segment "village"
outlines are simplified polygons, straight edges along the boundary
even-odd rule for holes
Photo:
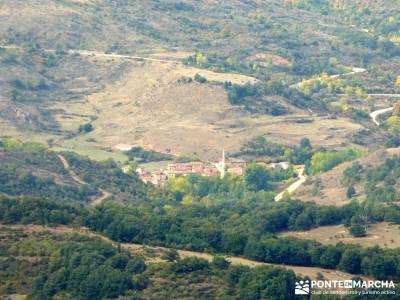
[[[184,163],[169,163],[166,169],[162,169],[150,171],[142,167],[137,168],[136,171],[143,182],[147,183],[151,183],[155,185],[161,185],[167,182],[171,178],[179,177],[183,176],[196,175],[208,177],[217,177],[224,178],[226,174],[233,174],[237,176],[243,176],[245,173],[247,161],[241,159],[233,158],[227,158],[224,150],[223,152],[221,161],[216,163],[208,162],[196,161]],[[274,169],[277,168],[286,169],[289,167],[289,163],[285,162],[281,162],[279,163],[273,163],[268,166]]]

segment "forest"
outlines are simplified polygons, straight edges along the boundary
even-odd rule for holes
[[[114,246],[98,238],[75,234],[61,234],[55,235],[44,231],[28,235],[22,231],[13,229],[1,228],[2,242],[0,249],[0,267],[1,293],[25,292],[29,294],[29,299],[53,299],[58,296],[67,299],[115,299],[119,297],[126,299],[144,299],[150,296],[161,298],[186,296],[201,299],[210,299],[218,297],[222,299],[251,299],[258,298],[281,299],[277,292],[287,299],[292,299],[291,287],[298,278],[293,272],[282,268],[266,267],[251,268],[242,266],[233,266],[222,257],[216,256],[210,261],[194,257],[183,258],[166,252],[168,259],[162,262],[146,262],[147,257]],[[257,281],[262,277],[264,282]]]
[[[362,208],[354,203],[343,208],[323,207],[295,202],[289,202],[274,209],[267,204],[257,209],[251,203],[252,209],[246,213],[246,205],[240,204],[234,209],[229,207],[233,203],[224,203],[218,206],[204,207],[197,205],[173,208],[170,204],[163,207],[153,207],[143,204],[139,206],[108,204],[91,209],[70,205],[60,205],[48,200],[29,199],[19,200],[3,198],[0,203],[0,222],[6,224],[33,224],[85,226],[94,231],[101,233],[117,242],[145,243],[183,249],[240,255],[260,261],[301,266],[316,266],[332,269],[339,269],[355,274],[369,275],[380,279],[387,278],[399,278],[398,267],[400,253],[398,249],[390,250],[375,248],[364,249],[358,246],[339,244],[335,246],[325,246],[313,241],[307,241],[290,238],[276,238],[274,233],[287,229],[308,229],[312,226],[317,226],[348,222]],[[382,205],[373,209],[374,221],[383,220],[393,221],[393,210]],[[232,215],[242,215],[239,219],[232,219]],[[400,217],[400,210],[397,208],[397,217]],[[260,211],[260,215],[254,215],[254,211]],[[345,258],[351,254],[352,260]],[[315,223],[309,223],[314,217]]]

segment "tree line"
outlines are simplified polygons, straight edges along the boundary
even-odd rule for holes
[[[257,209],[253,206],[246,214],[246,207],[240,205],[235,209],[231,209],[232,203],[211,207],[203,207],[192,205],[183,208],[132,206],[110,204],[90,209],[75,205],[61,205],[48,200],[28,199],[20,200],[4,198],[0,200],[0,223],[55,224],[86,226],[92,230],[103,234],[118,242],[145,243],[201,251],[239,255],[266,262],[339,269],[356,274],[364,274],[379,278],[399,278],[400,253],[398,249],[386,250],[377,247],[364,249],[354,245],[325,246],[313,241],[306,241],[293,238],[277,238],[272,234],[282,230],[309,227],[309,218],[320,225],[332,224],[351,217],[359,207],[356,203],[340,208],[324,207],[291,201],[277,207],[267,206]],[[373,212],[377,220],[391,208],[383,206]],[[348,257],[352,253],[354,259],[360,259],[359,264],[351,266]],[[358,258],[353,253],[359,253]]]

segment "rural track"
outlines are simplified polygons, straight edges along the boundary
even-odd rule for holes
[[[106,242],[111,244],[115,247],[119,246],[132,254],[136,254],[141,251],[145,251],[150,250],[156,254],[156,256],[146,260],[148,263],[159,262],[163,261],[160,257],[162,253],[168,250],[172,250],[172,248],[155,246],[151,246],[143,244],[131,243],[118,243],[100,234],[83,227],[79,228],[74,228],[65,226],[53,227],[47,227],[39,225],[34,225],[30,224],[26,225],[14,225],[0,224],[0,228],[16,230],[20,230],[28,233],[43,232],[49,232],[53,234],[71,234],[76,233],[92,237],[98,238]],[[313,267],[293,266],[289,265],[260,262],[237,256],[221,255],[233,265],[239,266],[239,265],[251,267],[251,268],[259,266],[269,266],[285,268],[292,271],[301,276],[308,276],[311,278],[316,279],[319,273],[323,275],[327,280],[350,280],[354,275],[336,270]],[[212,261],[212,260],[216,254],[203,252],[173,249],[176,250],[181,258],[192,257],[196,257]]]
[[[88,185],[88,183],[81,179],[71,168],[66,158],[60,154],[58,154],[58,157],[62,163],[64,167],[68,172],[72,179],[76,182],[81,185]],[[101,205],[106,199],[112,196],[113,195],[109,192],[103,189],[99,188],[98,190],[101,192],[101,196],[98,197],[92,200],[90,203],[93,206]]]
[[[389,107],[387,108],[379,109],[372,112],[369,115],[372,120],[375,124],[375,125],[380,126],[380,122],[378,121],[378,117],[381,115],[391,111],[393,111],[394,107]],[[400,94],[365,94],[365,96],[374,97],[379,97],[396,98],[400,98]],[[347,96],[347,94],[333,94],[336,96]]]
[[[330,77],[331,79],[340,77],[344,77],[367,72],[367,70],[363,68],[360,68],[354,67],[351,72],[341,74],[331,75]]]
[[[139,56],[131,55],[125,55],[114,53],[108,53],[97,51],[71,49],[66,51],[67,54],[73,55],[90,56],[106,58],[115,59],[123,59],[134,60],[145,61],[156,62],[176,64],[183,64],[181,61],[165,59],[160,59],[148,57]],[[0,48],[7,49],[14,49],[19,50],[23,49],[22,47],[14,46],[1,46],[0,44]],[[54,49],[41,49],[44,51],[50,53],[54,53],[57,51]]]
[[[378,126],[380,126],[380,122],[378,121],[378,117],[383,114],[393,111],[394,107],[388,107],[390,108],[381,109],[374,111],[370,113],[370,116],[373,122]]]
[[[363,68],[361,68],[354,67],[351,72],[344,73],[340,74],[330,75],[329,78],[334,79],[332,78],[344,77],[354,75],[361,73],[367,72],[367,70]],[[303,80],[301,82],[295,83],[290,86],[291,88],[295,88],[299,87],[299,86]]]
[[[163,59],[159,59],[146,57],[129,55],[124,55],[113,53],[105,53],[96,51],[80,50],[70,50],[66,52],[69,54],[78,54],[84,56],[92,56],[108,58],[127,59],[134,60],[147,61],[156,62],[167,63],[178,64],[182,64],[182,62],[174,60]],[[50,49],[46,51],[55,51]]]
[[[380,122],[378,121],[378,117],[381,115],[394,110],[394,106],[389,108],[379,109],[374,111],[369,114],[373,122],[378,126],[380,126]],[[400,98],[400,94],[366,94],[369,96],[385,97],[396,98]]]
[[[277,202],[281,201],[286,192],[290,193],[289,194],[289,195],[294,193],[298,188],[306,182],[307,178],[307,177],[305,174],[305,167],[303,164],[298,170],[298,178],[300,178],[283,191],[277,195],[275,196],[274,200]]]

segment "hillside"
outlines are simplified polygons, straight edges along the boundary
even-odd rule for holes
[[[141,201],[148,190],[146,186],[137,178],[136,174],[126,174],[122,172],[117,164],[112,161],[96,162],[72,153],[65,152],[61,154],[51,151],[41,144],[31,143],[22,143],[16,140],[5,139],[0,141],[0,178],[0,194],[11,196],[17,196],[23,199],[27,196],[43,197],[49,199],[56,199],[60,202],[71,202],[100,204],[109,198],[119,201],[127,200],[127,198],[134,197],[136,201]]]
[[[322,205],[332,205],[341,206],[350,203],[350,200],[346,195],[347,186],[344,182],[344,174],[345,170],[351,167],[355,162],[365,169],[357,172],[360,177],[366,176],[368,169],[376,168],[384,164],[386,160],[400,154],[400,148],[388,148],[390,149],[379,150],[371,153],[366,156],[350,162],[346,162],[325,173],[318,174],[309,178],[307,183],[297,190],[294,196],[297,199],[305,201],[313,201]],[[361,201],[365,200],[365,191],[364,182],[355,182],[357,193],[354,197]]]
[[[385,8],[391,11],[394,17],[398,11],[398,6],[385,2],[369,7],[375,17],[369,20],[349,3],[339,8],[314,5],[310,12],[308,1],[286,2],[271,0],[261,3],[255,1],[222,3],[189,1],[148,1],[134,4],[127,1],[46,1],[2,1],[0,9],[0,42],[11,47],[0,52],[1,87],[0,118],[3,135],[43,141],[52,140],[56,149],[72,150],[98,158],[111,157],[123,159],[113,148],[119,143],[139,145],[149,149],[176,154],[196,153],[204,159],[214,159],[223,147],[234,153],[252,136],[267,135],[274,141],[290,145],[298,144],[300,134],[308,137],[317,145],[335,149],[359,142],[353,138],[372,125],[329,104],[338,100],[319,94],[303,95],[304,99],[311,97],[308,104],[293,103],[293,96],[284,93],[268,94],[256,100],[246,97],[242,105],[233,105],[221,83],[228,82],[243,84],[247,82],[280,82],[289,85],[322,73],[339,74],[348,72],[350,67],[366,67],[368,72],[343,78],[342,85],[362,89],[368,92],[394,92],[393,85],[399,65],[396,45],[389,41],[384,45],[377,42],[366,47],[368,41],[377,41],[380,35],[389,38],[389,32],[395,33],[396,26],[383,30]],[[145,61],[103,56],[111,52],[165,60],[171,62]],[[77,135],[79,125],[92,122],[95,130],[87,135]],[[197,82],[182,83],[181,79],[194,78],[197,73],[210,82],[201,84]],[[360,110],[373,109],[373,105],[361,105],[354,101],[349,104]],[[368,34],[353,23],[372,28]],[[383,46],[391,49],[388,55],[382,55]],[[283,115],[270,115],[275,111]],[[355,35],[365,39],[356,40]]]

